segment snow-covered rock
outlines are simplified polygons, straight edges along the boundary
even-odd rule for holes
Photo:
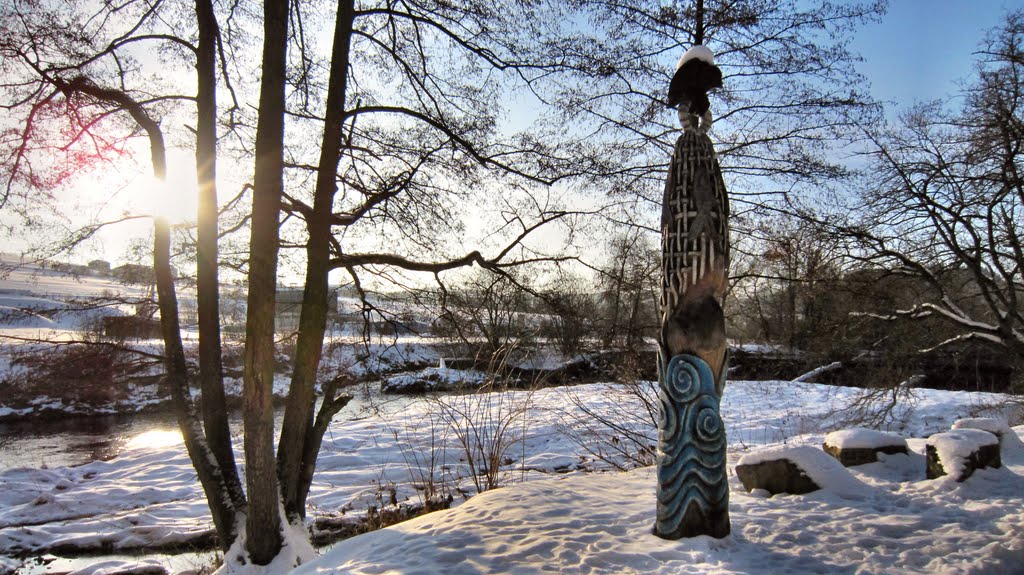
[[[870,489],[856,478],[837,461],[822,451],[810,446],[783,446],[766,449],[744,455],[739,461],[736,467],[736,473],[747,490],[763,489],[774,495],[780,493],[801,494],[824,489],[845,497],[862,497],[867,495]]]
[[[927,441],[927,478],[934,479],[949,474],[958,482],[962,482],[971,476],[975,470],[988,467],[1001,468],[1000,446],[998,438],[992,433],[977,429],[961,428],[930,436]]]
[[[1011,433],[1011,429],[1009,425],[1005,420],[993,418],[963,418],[953,422],[952,429],[976,429],[986,431],[994,435],[999,438],[1001,443],[1004,436]]]
[[[892,454],[901,453],[906,454],[908,450],[906,440],[898,435],[891,433],[865,428],[853,428],[832,432],[826,435],[823,445],[823,450],[838,460],[846,467],[871,463],[878,461],[878,453]]]

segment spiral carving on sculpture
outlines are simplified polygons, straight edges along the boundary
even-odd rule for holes
[[[659,435],[658,498],[657,533],[665,535],[678,534],[687,527],[681,524],[687,515],[710,516],[713,511],[727,507],[728,491],[726,476],[726,437],[724,423],[719,414],[719,399],[711,369],[700,357],[683,354],[672,357],[663,371],[662,385],[659,393],[661,422]]]

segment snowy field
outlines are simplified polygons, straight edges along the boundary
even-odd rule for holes
[[[1024,452],[1017,441],[1006,444],[1003,468],[980,471],[963,483],[924,479],[924,436],[947,429],[959,418],[981,415],[1003,417],[1020,424],[1019,414],[1006,411],[1003,397],[977,393],[916,390],[885,427],[907,437],[914,453],[851,469],[864,488],[772,497],[744,492],[732,469],[743,454],[779,444],[820,446],[826,432],[841,427],[841,410],[859,390],[790,382],[733,382],[726,390],[723,412],[729,431],[732,535],[724,540],[698,538],[668,543],[649,534],[654,515],[654,481],[651,467],[617,471],[632,464],[617,451],[628,445],[624,434],[594,423],[594,416],[653,436],[636,395],[618,385],[601,384],[497,394],[402,398],[353,412],[343,411],[326,437],[310,499],[310,517],[360,516],[369,507],[422,500],[424,491],[453,496],[453,508],[338,543],[299,572],[433,574],[522,573],[1024,573]],[[138,438],[117,459],[70,468],[18,468],[0,474],[0,571],[19,569],[22,559],[57,549],[102,548],[113,554],[209,537],[211,527],[204,500],[179,439],[173,432],[152,432]],[[22,566],[21,572],[109,573],[146,568],[184,569],[180,559],[145,554],[137,557],[101,557]],[[478,475],[499,422],[508,422],[497,452],[501,472]],[[466,449],[459,440],[482,430],[483,443]],[[504,486],[476,496],[491,481]]]
[[[783,445],[820,447],[826,432],[861,424],[892,398],[886,395],[868,409],[852,407],[862,390],[794,382],[731,382],[722,405],[728,431],[732,535],[720,541],[702,537],[669,543],[651,535],[655,490],[649,450],[656,430],[641,396],[651,397],[653,383],[634,388],[611,384],[472,395],[392,397],[370,392],[341,412],[326,436],[310,498],[309,519],[336,523],[364,519],[375,510],[450,498],[452,508],[336,543],[300,573],[480,574],[485,573],[1002,573],[1024,574],[1024,450],[1016,436],[1024,434],[1024,416],[1001,395],[916,389],[898,393],[896,406],[871,423],[908,438],[911,454],[886,456],[882,462],[851,468],[854,482],[801,496],[747,493],[733,474],[742,456]],[[131,439],[117,458],[73,467],[0,465],[0,575],[8,572],[102,574],[194,571],[211,565],[213,553],[165,554],[160,549],[210,542],[213,533],[204,498],[175,429],[149,431]],[[7,313],[0,335],[74,337],[99,315],[125,313],[115,308],[61,311],[67,297],[109,293],[113,285],[92,279],[73,281],[54,273],[0,282],[0,311],[47,309],[49,313]],[[1002,469],[981,470],[963,483],[925,479],[925,437],[949,429],[957,419],[980,416],[1003,418],[1018,427],[1005,440]],[[332,346],[324,361],[327,368],[359,374],[440,360],[439,349],[418,338],[405,338],[366,347],[369,362],[351,345]],[[469,373],[433,367],[437,379],[473,380]],[[151,399],[140,391],[126,400],[137,409]],[[557,367],[566,358],[541,356],[544,367]],[[228,378],[228,394],[238,394],[238,379]],[[75,405],[57,402],[53,410],[75,412]],[[0,356],[0,372],[14,368]]]

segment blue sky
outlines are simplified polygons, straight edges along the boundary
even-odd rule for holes
[[[881,22],[867,25],[853,36],[851,47],[865,59],[858,67],[871,83],[871,95],[894,106],[887,109],[891,112],[907,108],[915,102],[947,98],[955,95],[959,89],[958,81],[970,80],[973,70],[974,53],[987,30],[999,25],[1007,11],[1024,8],[1024,0],[890,0],[889,10]]]

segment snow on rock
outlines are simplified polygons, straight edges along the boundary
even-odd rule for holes
[[[878,453],[893,454],[908,454],[908,446],[906,440],[896,434],[865,428],[853,428],[832,432],[826,435],[822,448],[827,453],[838,460],[843,466],[848,467],[868,464],[878,461]]]
[[[952,429],[976,429],[986,431],[998,437],[1002,437],[1010,432],[1010,425],[1004,420],[993,418],[963,418],[953,422]]]
[[[676,70],[680,68],[688,61],[692,59],[698,59],[714,66],[714,56],[712,51],[704,45],[695,45],[686,51],[677,63]]]
[[[1024,465],[1024,442],[1021,438],[1024,434],[1024,425],[1011,428],[1011,432],[1004,435],[1001,440],[1002,459],[1004,464],[1012,465],[1017,464]]]
[[[752,466],[773,461],[786,460],[792,463],[802,471],[820,488],[834,493],[842,497],[861,498],[870,495],[873,490],[857,479],[835,459],[817,448],[804,445],[793,446],[785,445],[751,452],[741,457],[736,466]]]
[[[928,465],[928,477],[934,478],[947,474],[959,481],[966,480],[978,467],[1000,467],[999,440],[994,434],[978,429],[962,428],[932,435],[927,440],[929,460]],[[945,473],[940,473],[936,465]]]
[[[965,428],[932,435],[927,439],[927,445],[934,447],[944,462],[966,457],[984,446],[997,444],[998,440],[995,435],[986,431]]]
[[[876,449],[884,447],[897,446],[906,447],[906,441],[897,434],[864,428],[852,428],[828,433],[825,437],[825,443],[843,449]]]

